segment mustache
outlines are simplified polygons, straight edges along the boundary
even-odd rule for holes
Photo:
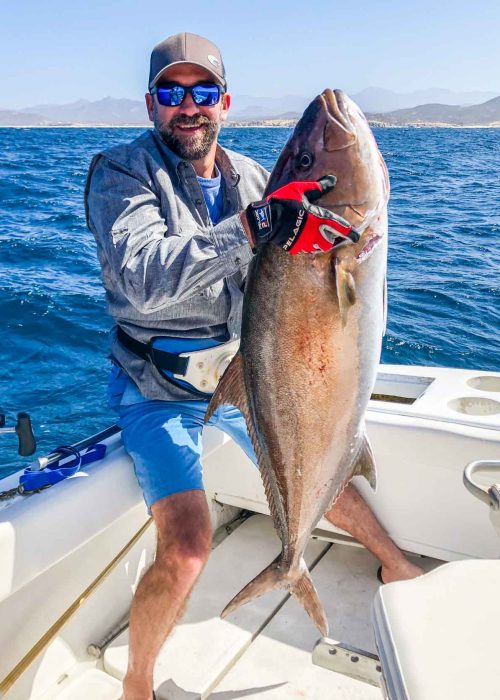
[[[173,118],[170,122],[170,129],[176,126],[195,127],[204,126],[202,125],[210,124],[210,119],[204,116],[200,115],[195,116],[191,117],[184,115],[180,115]]]

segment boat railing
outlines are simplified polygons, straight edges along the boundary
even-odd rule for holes
[[[494,483],[488,488],[481,485],[472,478],[478,472],[492,471],[500,474],[500,460],[477,460],[470,463],[465,467],[463,475],[463,481],[466,488],[476,497],[482,501],[495,511],[500,510],[500,483]]]

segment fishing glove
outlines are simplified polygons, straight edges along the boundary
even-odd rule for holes
[[[347,240],[358,242],[360,235],[357,230],[341,217],[322,207],[311,203],[334,188],[337,179],[332,175],[328,175],[316,181],[294,181],[278,189],[261,201],[252,203],[246,209],[247,220],[252,231],[256,249],[265,243],[271,242],[294,255],[300,252],[309,252],[329,251],[336,245]]]

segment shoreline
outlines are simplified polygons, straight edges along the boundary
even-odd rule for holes
[[[478,124],[470,125],[460,125],[441,123],[430,123],[392,124],[368,121],[371,128],[398,129],[427,129],[431,128],[448,129],[500,129],[500,123],[496,123],[485,125]],[[0,125],[0,129],[149,129],[150,125],[139,125],[135,124],[125,125],[103,124],[59,124],[34,125]],[[223,130],[230,129],[241,129],[246,128],[269,129],[286,128],[293,129],[297,122],[292,123],[276,124],[260,124],[243,123],[227,124],[222,127]]]

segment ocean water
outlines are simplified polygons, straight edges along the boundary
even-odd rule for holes
[[[86,228],[82,200],[86,172],[92,155],[104,148],[133,139],[141,129],[0,129],[0,403],[11,427],[18,411],[30,412],[38,442],[37,457],[63,444],[70,444],[112,424],[116,418],[106,405],[106,384],[109,365],[107,336],[111,323],[106,313],[93,236]],[[389,306],[388,329],[384,342],[382,362],[500,370],[500,130],[478,129],[377,129],[375,134],[390,171],[391,180],[389,265],[388,270]],[[246,154],[271,169],[290,132],[286,129],[246,129],[225,129],[220,137],[223,145]],[[16,437],[0,434],[0,477],[28,464],[32,458],[18,458]]]

